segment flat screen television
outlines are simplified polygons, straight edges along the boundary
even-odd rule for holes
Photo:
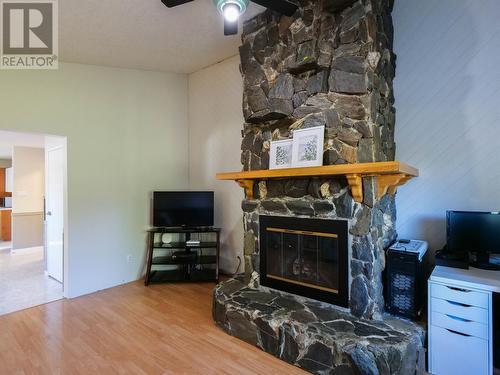
[[[214,225],[214,192],[194,192],[182,192],[158,191],[153,193],[153,227],[209,227]]]
[[[490,263],[490,254],[495,253],[500,255],[500,214],[497,212],[481,212],[459,211],[447,211],[447,246],[450,251],[465,253],[474,253],[476,261],[471,265],[479,268],[490,269],[498,269],[498,265]]]

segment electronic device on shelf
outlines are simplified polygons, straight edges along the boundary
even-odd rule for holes
[[[387,252],[386,263],[386,308],[390,312],[411,318],[415,318],[419,316],[423,310],[426,293],[427,269],[427,254],[428,244],[426,241],[401,239],[390,246]]]
[[[466,253],[470,255],[470,266],[488,270],[500,270],[500,264],[494,263],[490,260],[490,254],[500,254],[500,212],[450,211],[447,211],[447,246],[448,252],[459,254]]]
[[[172,254],[172,260],[175,261],[179,261],[181,262],[186,261],[186,262],[195,260],[197,256],[197,254],[196,252],[184,251],[177,251]]]
[[[214,192],[207,191],[203,192],[189,192],[157,191],[153,193],[153,226],[158,228],[165,227],[187,227],[191,228],[206,227],[212,227],[214,224]]]
[[[202,243],[198,240],[188,240],[187,242],[186,240],[186,245],[189,246],[200,246],[200,243]]]

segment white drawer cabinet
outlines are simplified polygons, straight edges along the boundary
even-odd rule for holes
[[[436,375],[492,375],[492,360],[491,313],[492,297],[491,292],[467,288],[451,283],[445,283],[429,281],[428,288],[429,304],[428,308],[429,344],[429,373]]]
[[[452,285],[446,285],[435,283],[430,283],[430,291],[431,297],[439,298],[445,300],[452,302],[459,303],[464,305],[473,306],[484,308],[488,309],[489,294],[485,292],[479,291],[475,291],[468,288],[465,288]]]
[[[443,314],[435,312],[431,312],[431,317],[432,325],[436,327],[440,327],[455,332],[465,335],[476,337],[487,341],[489,333],[488,332],[488,326],[489,325],[471,320],[463,319],[451,314]]]
[[[488,374],[488,341],[471,336],[465,336],[444,328],[435,326],[431,327],[432,333],[430,336],[430,345],[432,349],[431,357],[432,367],[430,370],[432,374],[439,375],[451,374],[456,375],[475,375]]]
[[[473,306],[433,297],[430,302],[432,307],[432,312],[437,312],[439,313],[451,315],[462,319],[469,320],[485,324],[488,324],[488,309]]]

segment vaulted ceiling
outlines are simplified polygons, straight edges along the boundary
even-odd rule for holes
[[[218,62],[236,54],[240,43],[240,36],[224,37],[223,32],[223,19],[217,12],[212,0],[197,0],[175,8],[168,9],[158,0],[65,0],[59,2],[59,25],[60,61],[69,62],[180,73],[190,73]],[[249,18],[265,9],[252,3],[244,18]]]

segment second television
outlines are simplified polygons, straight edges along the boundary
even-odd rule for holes
[[[450,252],[468,253],[472,253],[474,261],[470,264],[474,267],[490,270],[500,270],[500,266],[496,263],[490,261],[490,254],[500,254],[500,214],[497,212],[482,212],[460,211],[447,211],[447,246]]]
[[[153,227],[210,227],[214,225],[214,192],[206,191],[179,191],[175,192],[171,191],[158,191],[153,193]]]

